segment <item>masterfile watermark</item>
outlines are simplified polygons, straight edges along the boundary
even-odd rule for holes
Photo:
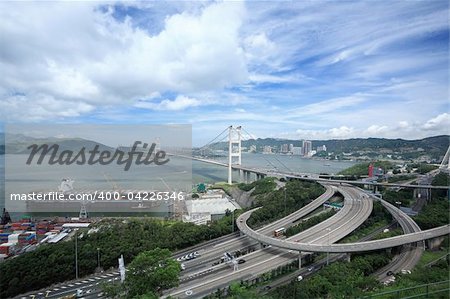
[[[158,216],[164,217],[184,208],[184,197],[192,191],[192,129],[191,125],[175,124],[166,125],[148,124],[6,124],[5,128],[5,188],[5,207],[9,212],[32,213],[55,213],[55,215],[77,215],[84,206],[89,215],[105,215],[102,213],[124,213],[151,213]]]
[[[114,152],[107,150],[99,150],[100,146],[96,144],[92,150],[88,150],[84,146],[77,152],[70,150],[59,151],[60,146],[57,144],[48,145],[50,144],[33,144],[27,147],[31,151],[26,162],[27,165],[31,165],[37,153],[40,154],[38,159],[36,160],[36,164],[41,165],[45,157],[50,154],[47,164],[52,165],[70,165],[75,163],[77,165],[96,165],[94,164],[107,165],[116,161],[117,165],[124,165],[124,170],[128,172],[133,162],[133,158],[136,157],[135,164],[138,165],[149,165],[153,163],[159,166],[167,163],[171,160],[166,157],[166,152],[162,150],[156,150],[156,143],[149,144],[139,141],[135,141],[130,151],[126,152],[116,148]],[[138,149],[138,148],[142,143],[142,146]],[[146,154],[144,158],[144,153]]]

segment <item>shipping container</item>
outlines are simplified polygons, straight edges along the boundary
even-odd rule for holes
[[[0,245],[0,254],[4,254],[9,255],[13,254],[15,251],[15,244],[9,243],[4,243]]]

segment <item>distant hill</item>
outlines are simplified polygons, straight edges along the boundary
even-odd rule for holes
[[[375,138],[358,138],[339,140],[312,140],[312,148],[314,149],[319,146],[325,145],[328,152],[332,152],[336,154],[347,152],[356,152],[360,151],[373,152],[379,152],[385,150],[402,153],[422,152],[432,156],[443,156],[449,146],[450,135],[441,135],[439,136],[429,137],[422,139],[414,140]],[[242,141],[242,146],[248,148],[254,144],[259,152],[265,146],[270,146],[279,149],[282,144],[292,144],[298,147],[302,146],[302,140],[296,140],[268,138],[262,139],[259,138]],[[227,150],[228,146],[227,142],[221,142],[211,145],[213,149]]]
[[[6,136],[2,136],[7,143],[3,147],[3,155],[6,151],[7,154],[29,154],[30,152],[29,146],[35,144],[39,145],[46,144],[50,146],[54,144],[59,144],[59,152],[66,150],[77,151],[84,147],[87,150],[91,150],[98,144],[99,151],[108,150],[110,151],[115,149],[100,143],[93,141],[80,138],[58,138],[54,137],[46,138],[37,138],[31,137],[21,134],[6,134]],[[2,154],[2,150],[0,147],[0,154]]]

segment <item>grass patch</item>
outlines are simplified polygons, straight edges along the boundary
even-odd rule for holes
[[[364,237],[368,235],[374,231],[388,225],[388,221],[386,220],[381,220],[377,222],[376,222],[370,226],[359,229],[361,228],[359,228],[354,231],[349,235],[338,242],[340,243],[350,243],[355,242]]]

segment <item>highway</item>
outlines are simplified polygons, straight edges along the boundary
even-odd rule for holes
[[[239,266],[239,270],[235,271],[227,264],[223,264],[212,267],[215,268],[204,277],[200,275],[199,279],[195,279],[181,282],[179,287],[170,290],[166,292],[164,298],[169,295],[179,298],[183,298],[192,296],[196,298],[206,295],[228,285],[233,281],[238,281],[248,279],[254,277],[291,262],[299,257],[299,251],[286,250],[270,247],[262,249],[243,256],[246,262]],[[372,211],[372,199],[361,200],[361,194],[352,187],[342,187],[337,190],[345,196],[344,206],[339,212],[325,221],[307,230],[289,238],[289,240],[296,240],[301,238],[303,242],[307,242],[317,244],[327,244],[327,242],[334,242],[346,235],[350,233],[363,222],[365,221]],[[222,252],[226,251],[221,248]]]
[[[229,271],[229,266],[224,264],[217,265],[213,267],[211,263],[219,262],[224,252],[228,251],[231,252],[245,248],[250,248],[258,244],[258,242],[243,235],[241,236],[237,233],[222,237],[182,250],[174,255],[175,259],[195,251],[201,252],[201,256],[192,260],[184,262],[186,266],[186,270],[181,273],[180,280],[187,282],[210,274],[212,267],[216,272],[225,271]],[[76,293],[77,288],[90,292],[83,298],[96,298],[100,292],[98,285],[103,281],[110,282],[118,279],[119,275],[117,271],[107,273],[98,274],[72,281],[57,284],[51,287],[21,295],[14,298],[29,298],[33,299],[50,298],[59,298],[63,296]],[[324,193],[301,209],[258,230],[260,232],[264,234],[271,235],[274,229],[281,227],[290,227],[297,220],[303,217],[316,209],[331,198],[336,192],[336,188],[330,184],[323,184],[326,189]]]
[[[419,242],[403,245],[401,251],[399,255],[395,256],[391,263],[375,272],[374,274],[381,283],[386,283],[393,278],[387,275],[387,272],[397,273],[403,270],[412,270],[421,258],[424,248],[424,240]],[[393,205],[383,200],[380,200],[382,204],[393,216],[398,222],[402,228],[405,233],[410,233],[417,232],[421,231],[420,227],[416,224],[414,220],[399,210]]]
[[[269,247],[246,254],[242,258],[247,261],[239,266],[239,270],[235,271],[227,264],[211,265],[220,261],[220,257],[227,251],[231,253],[242,248],[253,246],[259,242],[244,236],[227,236],[222,238],[220,243],[215,240],[199,245],[174,256],[178,257],[195,250],[201,254],[200,258],[185,262],[187,268],[181,275],[180,286],[165,293],[179,297],[199,297],[210,293],[219,288],[227,286],[232,281],[251,278],[298,258],[299,251],[314,252],[352,252],[373,250],[381,248],[387,248],[446,234],[450,233],[450,225],[426,231],[390,238],[388,244],[381,240],[365,242],[341,244],[332,244],[353,230],[364,221],[370,214],[372,201],[356,188],[352,187],[326,185],[326,192],[318,198],[300,210],[263,228],[255,231],[248,228],[246,222],[252,211],[247,212],[238,217],[237,224],[240,230],[256,239],[263,237],[263,243],[268,244],[274,243],[282,248]],[[271,237],[273,230],[280,227],[289,227],[295,221],[313,211],[327,200],[332,197],[335,192],[340,192],[345,196],[344,206],[339,212],[322,223],[286,240],[276,239]],[[50,291],[48,298],[58,298],[63,295],[59,292],[65,285],[68,294],[75,293],[76,289],[90,290],[90,294],[86,294],[85,298],[97,298],[102,296],[96,284],[101,281],[113,281],[117,276],[116,272],[105,274],[99,280],[95,277],[85,278],[75,282],[64,283],[40,292],[35,292],[16,298],[35,298],[44,298],[48,290]]]
[[[251,229],[246,223],[247,220],[255,209],[254,209],[239,215],[237,223],[238,227],[243,233],[256,240],[262,243],[268,244],[276,247],[299,251],[320,252],[346,253],[353,252],[361,252],[389,248],[433,238],[450,234],[450,225],[446,225],[428,230],[411,233],[384,239],[363,242],[339,244],[333,244],[325,246],[317,244],[313,244],[301,242],[294,242],[287,240],[281,240],[265,236]],[[402,216],[407,214],[405,214],[398,209],[398,214]]]
[[[198,277],[198,272],[202,270],[206,271],[205,268],[211,266],[214,262],[219,262],[224,252],[228,252],[232,253],[237,250],[247,249],[258,246],[258,242],[244,235],[239,237],[222,242],[211,247],[205,247],[198,251],[201,255],[199,258],[184,262],[186,269],[182,274],[181,279],[185,279],[193,275]],[[337,191],[336,187],[331,185],[323,185],[326,189],[324,193],[304,207],[293,213],[266,226],[257,230],[257,232],[267,236],[271,236],[274,230],[281,227],[287,228],[291,226],[299,219],[307,215],[318,208],[331,198]],[[176,255],[177,258],[183,255]]]

